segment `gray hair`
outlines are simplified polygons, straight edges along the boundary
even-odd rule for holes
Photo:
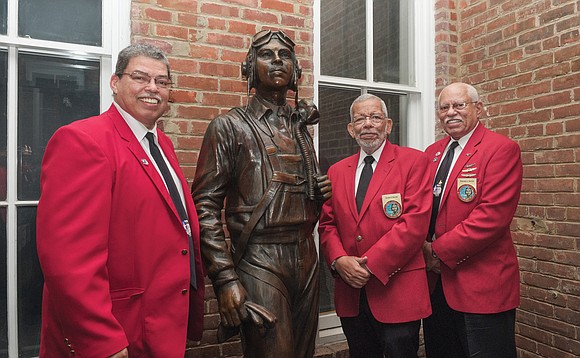
[[[460,82],[456,82],[449,85],[444,88],[444,89],[450,86],[455,86],[460,85],[465,87],[468,95],[472,102],[479,102],[480,98],[476,88],[469,84]],[[438,103],[440,103],[441,93],[444,91],[442,90],[439,95],[438,98]]]
[[[124,72],[129,63],[131,59],[137,57],[142,56],[161,61],[166,65],[167,69],[167,74],[170,78],[170,70],[169,61],[164,51],[157,47],[149,44],[133,44],[120,51],[117,61],[116,65],[115,74],[120,75]]]
[[[371,99],[375,99],[379,101],[381,105],[381,108],[386,118],[387,117],[388,119],[388,114],[386,105],[384,101],[379,97],[375,95],[367,93],[361,95],[355,99],[352,103],[350,107],[350,114],[351,122],[353,119],[353,108],[356,103],[363,102]]]

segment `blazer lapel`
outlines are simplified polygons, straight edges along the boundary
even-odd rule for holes
[[[127,147],[154,185],[166,203],[174,213],[179,220],[179,216],[163,180],[149,157],[146,153],[130,128],[115,107],[113,104],[109,110],[109,113],[120,137],[127,142]]]
[[[481,141],[484,133],[485,127],[480,123],[468,141],[465,147],[458,158],[452,169],[448,179],[446,183],[444,192],[441,200],[440,207],[443,206],[448,196],[453,194],[457,189],[456,181],[459,174],[464,167],[470,159],[474,156],[477,151],[477,147]]]
[[[369,207],[374,198],[378,193],[383,183],[392,169],[395,157],[394,150],[395,147],[387,141],[380,158],[375,169],[367,190],[364,201],[359,214],[358,219],[360,221]]]
[[[358,163],[359,153],[350,157],[347,162],[347,170],[344,171],[345,188],[349,188],[346,190],[347,202],[351,212],[352,216],[356,219],[359,215],[357,211],[355,193],[355,182],[356,168]]]

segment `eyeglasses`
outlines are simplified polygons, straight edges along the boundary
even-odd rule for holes
[[[377,125],[381,124],[384,119],[385,121],[385,117],[381,114],[373,113],[369,115],[363,115],[354,117],[352,123],[356,126],[361,126],[365,123],[367,119],[369,119],[373,125]]]
[[[462,102],[450,104],[446,104],[439,106],[438,110],[439,110],[440,113],[444,113],[448,112],[451,107],[456,111],[460,110],[464,110],[467,106],[469,104],[477,103],[479,101],[474,101],[470,102]]]
[[[121,77],[123,75],[128,75],[131,79],[140,84],[145,85],[150,83],[153,77],[155,83],[157,87],[164,88],[170,88],[173,84],[170,78],[166,76],[162,76],[152,77],[148,74],[144,72],[138,71],[134,71],[130,73],[117,73],[117,76]]]
[[[269,42],[271,38],[275,36],[283,43],[287,46],[292,49],[294,48],[295,44],[292,39],[285,34],[282,30],[275,31],[269,30],[262,30],[255,34],[252,38],[252,42],[251,46],[255,48],[263,45]]]

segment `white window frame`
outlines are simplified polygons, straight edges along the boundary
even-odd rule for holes
[[[435,127],[434,107],[435,103],[435,25],[434,0],[410,0],[413,10],[414,20],[406,35],[414,38],[414,63],[408,65],[413,67],[414,81],[413,85],[407,85],[377,82],[373,82],[373,0],[366,0],[366,34],[367,38],[366,63],[366,70],[367,78],[362,80],[320,75],[321,63],[321,32],[320,28],[321,10],[321,0],[314,0],[314,101],[318,104],[318,88],[322,85],[337,87],[359,88],[364,92],[371,90],[380,90],[407,95],[407,121],[401,121],[402,141],[407,146],[422,150],[434,141]],[[336,313],[326,313],[319,317],[318,343],[323,344],[344,339],[340,321]],[[318,151],[318,126],[315,126],[315,146]]]
[[[112,102],[112,98],[109,85],[110,77],[114,71],[114,66],[118,52],[130,43],[131,25],[131,0],[102,0],[103,39],[100,47],[18,37],[18,0],[8,0],[7,19],[7,35],[0,35],[0,49],[8,51],[7,112],[7,196],[5,201],[0,202],[0,207],[6,207],[7,253],[8,331],[8,357],[18,357],[19,352],[18,341],[18,289],[16,272],[17,266],[17,207],[37,206],[38,201],[27,201],[17,200],[17,184],[15,179],[17,175],[18,93],[18,52],[23,51],[28,53],[49,54],[54,54],[71,58],[95,60],[101,62],[100,89],[100,108],[102,112],[109,107]]]

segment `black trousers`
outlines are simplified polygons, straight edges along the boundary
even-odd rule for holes
[[[417,353],[419,346],[419,338],[420,320],[409,322],[390,324],[377,321],[372,314],[369,307],[366,295],[364,288],[361,292],[359,311],[358,317],[349,317],[341,318],[342,327],[348,342],[350,358],[417,358]]]
[[[440,279],[431,295],[432,315],[423,320],[423,329],[425,341],[426,358],[512,358],[516,358],[515,333],[515,309],[495,314],[475,314],[458,312],[449,307],[445,298]]]

